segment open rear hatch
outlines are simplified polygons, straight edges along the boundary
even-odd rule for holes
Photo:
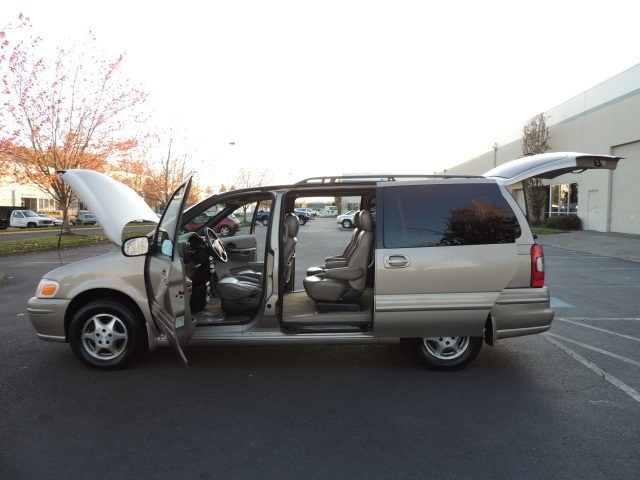
[[[621,157],[606,155],[598,155],[570,152],[553,152],[520,158],[496,167],[487,172],[482,176],[492,178],[505,185],[512,185],[530,178],[552,179],[567,173],[580,173],[586,170],[600,169],[605,170],[615,170]]]

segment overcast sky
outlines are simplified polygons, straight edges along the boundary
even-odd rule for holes
[[[612,0],[601,2],[551,0],[417,1],[267,1],[174,1],[0,0],[0,24],[5,25],[21,12],[30,18],[34,30],[46,43],[80,42],[91,28],[103,50],[126,53],[125,75],[142,84],[150,94],[156,113],[154,120],[162,126],[172,123],[187,132],[198,157],[212,165],[211,185],[232,181],[234,168],[270,169],[274,181],[297,180],[306,176],[359,172],[431,173],[462,162],[490,149],[497,136],[640,62],[637,37],[638,25],[635,2]]]

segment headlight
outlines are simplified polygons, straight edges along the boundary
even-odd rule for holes
[[[46,279],[42,279],[39,284],[36,290],[36,298],[54,298],[59,288],[58,282],[51,280]]]

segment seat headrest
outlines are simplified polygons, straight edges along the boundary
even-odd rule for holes
[[[294,214],[290,213],[286,215],[285,221],[286,231],[286,235],[291,238],[297,236],[299,229],[299,218]]]
[[[374,231],[374,227],[373,220],[370,210],[361,210],[359,217],[360,227],[364,230],[370,232]]]

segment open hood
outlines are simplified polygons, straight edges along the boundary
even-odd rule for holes
[[[511,185],[532,177],[551,179],[567,173],[583,171],[589,169],[602,169],[615,170],[618,162],[622,157],[571,152],[552,152],[524,157],[505,163],[486,172],[483,176],[496,179],[497,181],[506,185]]]
[[[65,182],[69,184],[95,217],[107,236],[115,245],[122,246],[122,233],[125,226],[132,221],[139,220],[158,222],[158,218],[156,214],[133,189],[103,174],[90,170],[78,170],[59,171]]]

